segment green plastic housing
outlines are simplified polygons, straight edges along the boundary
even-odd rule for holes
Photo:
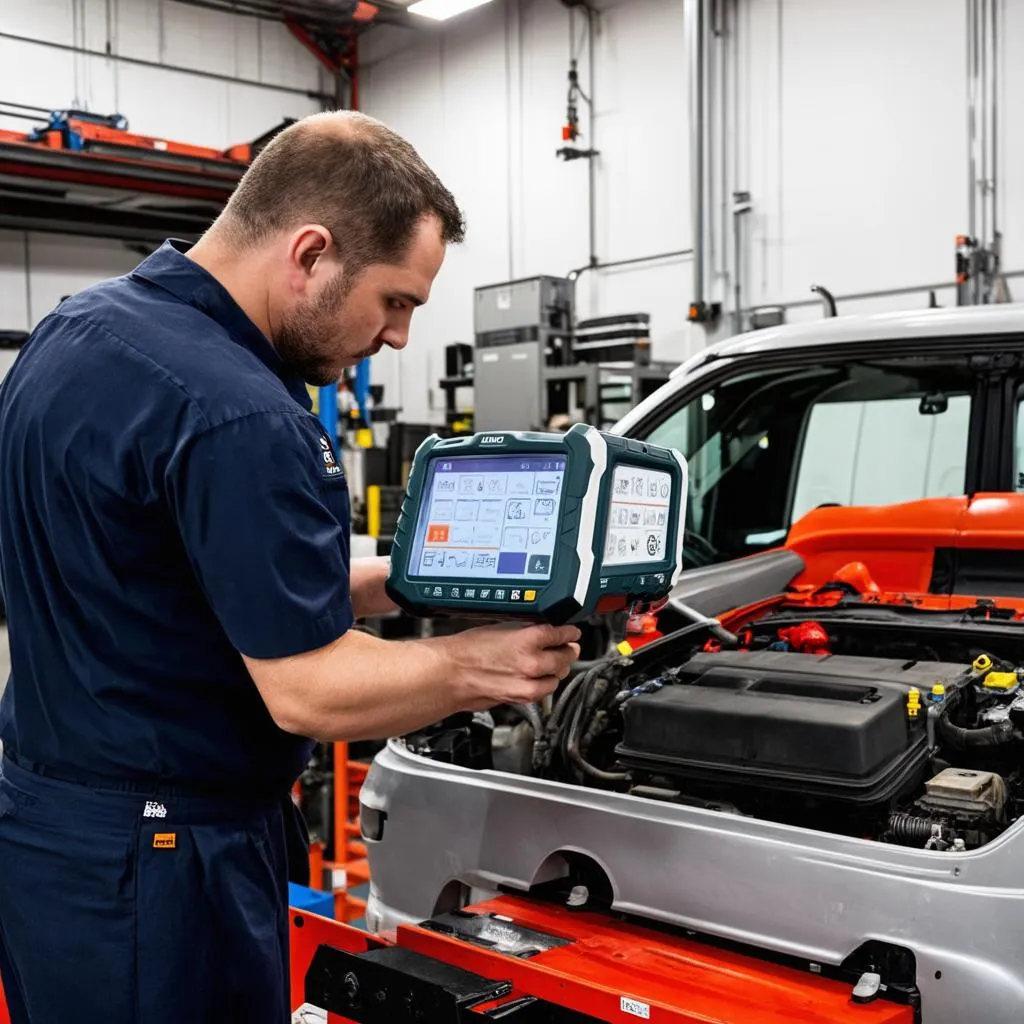
[[[496,432],[443,439],[435,435],[423,442],[414,458],[392,548],[390,573],[386,585],[389,596],[405,611],[418,617],[450,616],[569,623],[636,601],[653,601],[670,593],[681,569],[687,483],[687,463],[678,451],[612,435],[578,424],[563,434],[527,432]],[[566,459],[548,579],[503,574],[489,577],[414,574],[411,567],[423,503],[428,500],[433,460],[454,460],[462,456],[488,460],[496,456],[546,457]],[[609,512],[614,510],[616,519],[632,514],[625,497],[613,494],[617,467],[620,490],[629,467],[666,474],[672,487],[665,509],[667,523],[661,543],[654,542],[662,527],[652,527],[646,538],[660,557],[644,556],[642,543],[638,560],[622,562],[623,554],[606,556],[624,533],[637,538],[640,526],[609,524]],[[649,510],[637,503],[641,516]]]

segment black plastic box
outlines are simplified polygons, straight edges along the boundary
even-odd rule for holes
[[[697,656],[682,669],[679,683],[629,701],[624,708],[624,736],[616,754],[624,765],[676,777],[738,782],[750,786],[870,803],[887,800],[917,781],[928,760],[923,708],[918,719],[907,718],[907,690],[922,683],[915,673],[903,683],[887,678],[901,663],[870,659],[792,655],[761,652]],[[952,678],[961,666],[933,666],[939,673],[925,676],[930,679]]]

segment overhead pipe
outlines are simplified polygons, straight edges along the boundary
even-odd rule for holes
[[[986,166],[984,177],[986,217],[990,230],[987,246],[989,252],[986,265],[984,302],[1009,301],[1006,296],[1001,295],[1003,289],[1000,277],[1001,259],[1001,233],[998,220],[999,196],[999,80],[999,23],[998,18],[999,0],[987,0],[989,7],[989,30],[986,41],[986,52],[991,45],[990,61],[986,58]]]
[[[320,91],[218,73],[199,69],[113,53],[60,42],[0,31],[0,39],[39,46],[45,48],[136,66],[171,72],[177,72],[200,78],[303,96],[319,101],[332,100],[333,97]]]
[[[568,279],[574,282],[586,271],[610,269],[689,256],[693,256],[693,249],[689,248],[621,260],[590,263],[582,267],[573,270],[567,275]]]
[[[751,194],[747,191],[734,191],[733,196],[733,283],[734,299],[733,320],[734,334],[741,334],[743,330],[742,283],[742,222],[752,210]]]
[[[977,216],[976,207],[977,173],[975,154],[977,96],[976,51],[977,19],[977,0],[966,0],[967,25],[966,30],[967,54],[967,124],[969,193],[968,198],[968,235],[973,238],[977,237]]]
[[[706,0],[688,0],[687,9],[689,27],[690,87],[691,215],[693,239],[693,291],[690,305],[702,311],[705,301],[704,177],[705,171],[705,54]]]
[[[563,1],[569,9],[570,62],[567,123],[570,127],[575,128],[576,108],[577,97],[582,98],[588,109],[588,122],[587,129],[588,145],[585,150],[572,145],[557,150],[557,155],[566,161],[580,159],[588,159],[588,263],[594,267],[599,261],[597,254],[597,241],[596,160],[599,154],[595,142],[595,24],[597,13],[587,0],[580,2]],[[575,22],[576,7],[582,7],[587,20],[586,30],[588,57],[588,92],[579,87],[576,53],[577,41]],[[576,134],[565,137],[567,141],[575,143]]]
[[[898,287],[840,294],[832,296],[837,304],[842,303],[860,302],[882,298],[890,298],[924,294],[930,298],[931,293],[947,289],[954,290],[957,284],[952,280],[946,280]],[[822,307],[823,299],[819,297],[814,299],[772,302],[765,302],[763,305],[788,310],[817,307]],[[1000,278],[1004,281],[1024,279],[1024,268],[1000,273]],[[752,308],[744,312],[753,312]]]
[[[998,188],[999,122],[999,25],[997,16],[999,4],[997,0],[992,0],[992,80],[991,103],[992,145],[992,232],[994,243],[998,253],[1000,233],[998,223],[999,192]]]
[[[301,18],[305,24],[330,32],[347,29],[354,23],[362,24],[375,23],[422,29],[427,28],[427,20],[410,15],[406,7],[388,0],[375,0],[371,3],[357,3],[354,7],[344,10],[321,0],[173,0],[184,5],[203,8],[223,13],[279,22],[288,16]]]
[[[967,88],[968,196],[968,262],[959,285],[958,303],[980,304],[992,301],[1004,287],[1000,274],[1001,242],[998,213],[999,101],[999,0],[965,0],[967,23]]]
[[[589,149],[593,152],[588,161],[589,225],[589,259],[591,266],[596,266],[598,262],[596,234],[597,230],[596,163],[598,153],[595,136],[595,24],[596,12],[587,2],[584,6],[588,23],[589,92],[588,111]]]
[[[982,106],[980,129],[980,165],[981,175],[979,184],[980,198],[980,239],[983,247],[988,248],[989,239],[988,226],[988,183],[989,179],[988,156],[989,86],[987,70],[988,34],[987,19],[989,0],[977,0],[979,9],[976,53],[978,62],[977,74],[981,92]],[[983,282],[979,279],[977,286],[980,295]]]
[[[837,306],[835,298],[831,292],[823,286],[813,283],[810,289],[812,293],[819,295],[823,305],[825,318],[835,318],[837,315]]]

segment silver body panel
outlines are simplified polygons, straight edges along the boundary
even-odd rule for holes
[[[401,741],[392,740],[372,766],[360,800],[368,807],[387,814],[381,841],[367,843],[373,886],[367,918],[376,930],[388,932],[400,923],[430,917],[441,894],[453,879],[486,891],[506,886],[523,891],[544,878],[559,850],[584,852],[604,868],[613,886],[615,909],[821,963],[838,964],[867,939],[879,939],[914,950],[925,1024],[1020,1024],[1024,1012],[1024,819],[981,850],[954,854],[911,849],[542,780],[445,766],[412,754]]]
[[[601,865],[613,886],[615,909],[655,921],[665,922],[817,963],[838,964],[865,941],[875,939],[911,948],[916,956],[923,1024],[1021,1024],[1024,1014],[1024,818],[982,849],[963,853],[929,852],[527,777],[452,767],[416,756],[400,741],[392,740],[374,762],[361,797],[364,807],[387,814],[381,841],[367,843],[373,883],[367,917],[374,929],[387,932],[400,923],[430,917],[454,880],[487,892],[503,887],[523,890],[556,874],[558,851],[578,851]],[[761,331],[726,340],[690,357],[664,386],[629,412],[612,430],[628,435],[658,408],[713,373],[752,356],[791,351],[797,360],[826,346],[852,346],[888,341],[931,348],[937,339],[1004,338],[1008,352],[1022,349],[1024,304],[842,318]],[[786,551],[683,574],[673,596],[711,614],[771,595],[801,571],[800,558]]]

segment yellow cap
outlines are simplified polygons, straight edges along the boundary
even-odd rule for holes
[[[986,654],[982,654],[977,657],[973,663],[973,668],[978,672],[988,672],[992,667],[993,663],[991,657]]]
[[[907,709],[908,717],[912,718],[916,718],[921,708],[920,699],[920,691],[916,688],[912,688],[908,691],[907,698]]]
[[[932,686],[931,691],[932,695],[941,696],[945,694],[945,688],[943,683],[937,683]]]
[[[1009,690],[1015,688],[1018,684],[1018,679],[1015,672],[989,672],[983,682],[983,687],[1005,690]]]
[[[624,640],[617,645],[616,649],[620,655],[627,656],[633,653],[633,649],[629,642]]]

